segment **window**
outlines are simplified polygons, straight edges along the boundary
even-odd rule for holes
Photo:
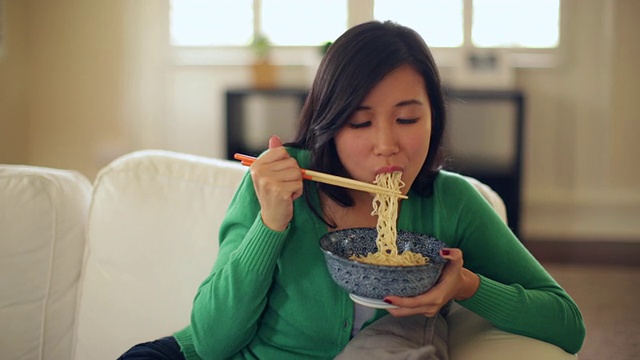
[[[471,31],[473,45],[477,47],[507,47],[552,48],[557,47],[559,40],[559,0],[473,0],[473,21]]]
[[[556,48],[559,41],[559,0],[431,0],[418,2],[409,0],[374,0],[374,18],[382,20],[390,19],[411,27],[418,31],[431,47],[457,47],[465,45],[482,48]],[[471,41],[464,41],[463,36],[468,28],[471,35]],[[468,11],[470,21],[464,21],[464,11]]]
[[[171,0],[170,26],[171,44],[175,46],[197,47],[216,46],[243,46],[250,42],[253,35],[253,0]]]
[[[266,35],[274,45],[287,46],[317,46],[333,40],[347,29],[347,0],[301,1],[297,0],[171,0],[171,44],[175,46],[190,47],[233,46],[244,46],[250,43],[255,29]]]
[[[411,0],[374,0],[374,19],[381,20],[392,20],[404,25],[408,26],[420,33],[430,47],[459,47],[463,45],[463,0],[441,0],[421,1],[419,2]]]
[[[349,27],[368,19],[393,20],[413,28],[421,34],[439,59],[459,59],[471,49],[500,49],[501,53],[508,52],[514,55],[513,66],[553,66],[553,52],[560,44],[560,0],[321,0],[171,0],[171,43],[179,56],[191,51],[190,56],[208,64],[216,63],[216,59],[225,63],[242,63],[251,57],[244,52],[254,33],[262,33],[275,45],[276,63],[297,64],[306,61],[319,46],[328,41],[333,41]],[[201,54],[207,51],[215,55],[210,58]],[[187,47],[200,47],[197,53]]]
[[[318,46],[328,41],[332,41],[347,29],[347,0],[341,0],[303,1],[299,0],[261,0],[261,30],[270,40],[274,45],[295,46]]]

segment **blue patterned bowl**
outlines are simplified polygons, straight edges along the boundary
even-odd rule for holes
[[[418,253],[429,258],[429,262],[425,265],[407,266],[387,266],[361,263],[357,261],[348,259],[353,255],[365,255],[376,252],[377,248],[375,243],[377,232],[375,228],[351,228],[328,233],[320,239],[320,246],[324,253],[327,266],[333,280],[340,286],[350,293],[359,296],[374,299],[382,299],[389,295],[408,297],[414,296],[424,293],[432,287],[438,279],[447,260],[440,256],[439,251],[447,245],[433,237],[398,229],[397,240],[398,249],[400,253],[408,250]]]

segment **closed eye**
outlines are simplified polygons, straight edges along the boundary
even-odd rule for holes
[[[367,122],[355,123],[349,123],[349,126],[354,129],[363,128],[371,125],[371,121],[365,121]]]
[[[399,118],[395,121],[400,124],[412,124],[417,122],[419,118],[417,118],[405,119]]]

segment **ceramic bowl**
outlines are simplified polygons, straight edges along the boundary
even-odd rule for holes
[[[368,264],[348,259],[353,255],[364,255],[378,251],[375,242],[377,232],[375,228],[351,228],[328,233],[320,239],[320,246],[324,253],[327,267],[334,281],[352,295],[379,300],[389,295],[408,297],[414,296],[424,293],[432,287],[438,279],[447,260],[440,256],[439,251],[446,245],[434,237],[402,230],[397,232],[397,245],[400,253],[409,250],[423,255],[430,259],[426,265],[406,266],[389,266]]]

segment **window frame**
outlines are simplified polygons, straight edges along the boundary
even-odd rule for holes
[[[449,67],[465,66],[471,56],[478,54],[482,55],[490,54],[508,63],[510,68],[549,68],[558,66],[563,50],[565,31],[565,0],[560,0],[559,29],[559,38],[557,47],[551,48],[521,48],[499,47],[495,48],[474,46],[471,39],[473,0],[463,0],[463,44],[459,47],[430,47],[438,66]],[[253,62],[253,54],[249,46],[205,46],[199,47],[170,45],[171,60],[174,65],[182,66],[197,65],[248,66]],[[313,65],[313,59],[319,57],[319,46],[283,46],[273,45],[271,61],[278,66],[298,66]],[[374,0],[347,0],[347,28],[373,19],[374,5]],[[260,32],[261,26],[261,0],[253,0],[254,6],[254,33]]]

